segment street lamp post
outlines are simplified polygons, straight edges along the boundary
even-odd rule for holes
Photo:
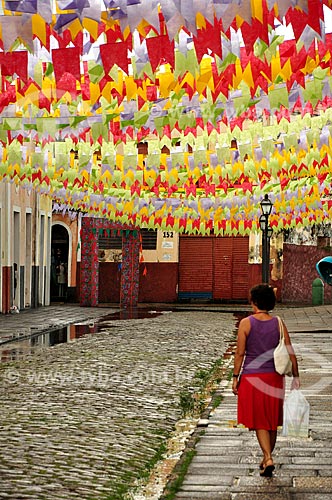
[[[272,209],[272,203],[269,198],[267,194],[265,194],[264,198],[261,202],[261,206],[262,214],[259,219],[259,223],[262,234],[262,283],[269,283],[269,274],[270,252],[270,240],[273,231],[271,227],[269,227],[269,217],[271,213]]]

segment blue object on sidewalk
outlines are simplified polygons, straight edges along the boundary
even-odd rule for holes
[[[327,256],[329,257],[325,257],[319,261],[316,265],[316,268],[318,273],[325,283],[332,285],[332,256]]]

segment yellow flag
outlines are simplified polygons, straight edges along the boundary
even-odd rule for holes
[[[38,14],[36,14],[32,16],[32,31],[40,40],[43,45],[46,46],[46,25],[44,19]]]

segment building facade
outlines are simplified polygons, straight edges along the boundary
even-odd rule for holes
[[[32,189],[26,189],[18,186],[14,183],[0,182],[0,252],[1,258],[0,281],[0,295],[1,313],[23,310],[27,308],[50,305],[51,236],[52,206],[51,199],[47,196],[39,194]]]
[[[1,314],[48,305],[52,302],[73,302],[82,303],[82,213],[52,213],[52,203],[49,197],[18,186],[14,183],[0,182],[0,298]],[[225,237],[186,235],[170,231],[136,230],[138,237],[135,271],[136,301],[140,303],[172,303],[189,300],[206,300],[216,302],[247,302],[250,287],[261,281],[261,234],[252,234],[248,237]],[[312,304],[312,282],[317,276],[315,265],[321,258],[332,254],[331,245],[332,230],[328,225],[273,236],[271,240],[270,283],[276,290],[278,300],[282,302]],[[127,264],[123,262],[127,231],[103,221],[95,235],[97,275],[91,279],[98,279],[97,304],[110,303],[121,304],[125,290],[124,268]],[[325,285],[324,289],[325,303],[332,303],[332,287]]]
[[[137,257],[137,271],[134,279],[138,288],[137,301],[141,303],[171,303],[188,300],[207,300],[217,302],[247,302],[250,287],[261,281],[261,239],[258,234],[247,237],[226,237],[183,235],[170,231],[158,231],[143,229],[138,230],[140,247]],[[124,232],[105,222],[101,226],[98,222],[90,230],[90,236],[86,235],[87,244],[92,239],[94,245],[88,245],[88,252],[95,255],[88,258],[95,268],[95,276],[98,281],[98,297],[93,300],[99,303],[121,303],[121,290],[125,257],[124,248],[125,237]],[[281,300],[282,264],[282,234],[271,239],[271,284],[276,288],[278,299]],[[78,294],[81,295],[83,283]],[[83,264],[78,263],[78,269]]]

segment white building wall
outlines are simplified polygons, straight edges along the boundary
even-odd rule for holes
[[[50,198],[7,182],[1,181],[0,186],[0,258],[1,262],[0,271],[0,313],[8,313],[14,305],[18,309],[49,304],[50,260],[50,254],[52,207]],[[41,233],[41,216],[44,220],[44,229]],[[18,265],[15,274],[14,263]]]

